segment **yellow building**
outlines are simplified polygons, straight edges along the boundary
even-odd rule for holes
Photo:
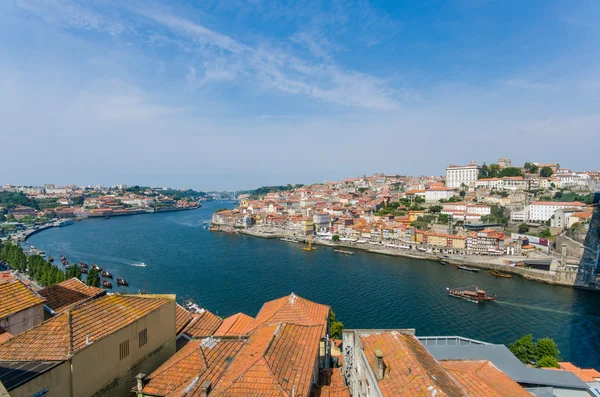
[[[412,222],[425,215],[425,211],[421,210],[410,210],[409,212],[408,210],[408,215],[410,222]]]
[[[301,221],[302,226],[302,230],[305,235],[313,234],[314,232],[314,222],[313,220],[309,218],[302,219],[302,223]]]
[[[54,397],[66,397],[71,396],[84,397],[96,395],[109,396],[126,396],[135,385],[135,375],[141,372],[150,373],[175,353],[175,311],[176,304],[174,295],[124,295],[114,294],[80,304],[9,340],[0,346],[0,380],[12,397],[27,397],[35,395]]]

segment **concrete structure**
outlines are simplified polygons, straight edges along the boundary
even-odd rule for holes
[[[425,202],[437,202],[441,200],[447,200],[456,195],[456,191],[451,188],[437,187],[433,187],[425,190]]]
[[[560,209],[574,209],[580,211],[586,210],[587,205],[580,202],[561,202],[541,201],[536,202],[532,202],[529,207],[529,211],[528,220],[534,222],[545,222],[551,219],[555,212]]]
[[[329,232],[330,228],[331,218],[330,214],[325,212],[321,212],[313,214],[313,219],[315,231],[317,233],[325,233]]]
[[[479,172],[479,166],[474,162],[470,163],[470,164],[463,166],[450,165],[446,170],[446,186],[450,188],[458,188],[463,185],[469,186],[473,184],[477,181]]]
[[[136,373],[152,371],[175,353],[175,296],[129,295],[116,294],[96,299],[74,307],[19,335],[0,345],[0,379],[12,397],[29,397],[35,395],[88,397],[96,395],[115,396],[127,395],[134,385],[133,379]]]

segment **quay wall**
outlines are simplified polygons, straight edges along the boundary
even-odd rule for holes
[[[554,285],[574,287],[578,271],[569,271],[559,269],[548,271],[505,265],[504,260],[516,261],[527,259],[527,257],[515,257],[503,256],[497,257],[473,255],[449,255],[444,261],[451,265],[464,265],[480,269],[499,271],[519,276],[529,280]],[[407,250],[374,247],[356,244],[350,244],[343,242],[336,243],[328,241],[313,240],[313,245],[318,245],[338,248],[358,250],[383,255],[405,257],[424,260],[439,261],[441,257],[437,254],[422,252],[415,249]],[[274,230],[267,232],[252,228],[248,229],[239,229],[229,226],[213,225],[210,230],[238,233],[261,238],[293,238],[302,243],[306,242],[305,238],[296,236],[292,234]]]

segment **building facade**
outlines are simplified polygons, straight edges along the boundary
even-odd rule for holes
[[[479,172],[479,166],[475,162],[471,162],[473,163],[463,166],[450,165],[446,170],[446,186],[450,188],[458,188],[463,185],[469,186],[473,184],[477,181]]]

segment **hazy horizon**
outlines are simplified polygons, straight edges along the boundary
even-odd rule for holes
[[[559,1],[500,2],[488,0],[426,1],[298,1],[291,4],[258,0],[206,1],[199,2],[154,0],[119,2],[112,0],[10,0],[0,3],[0,125],[3,163],[0,183],[18,185],[66,184],[87,185],[155,185],[203,190],[249,189],[261,186],[321,182],[380,172],[414,175],[442,175],[449,163],[494,162],[505,156],[520,165],[526,161],[555,162],[577,171],[596,169],[600,125],[600,3],[596,1],[563,2]]]

